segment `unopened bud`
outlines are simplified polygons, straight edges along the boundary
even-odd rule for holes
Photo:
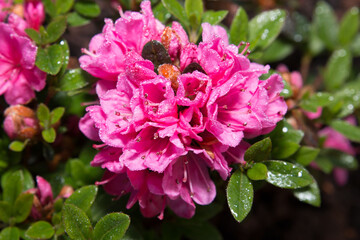
[[[12,9],[12,12],[22,18],[24,17],[24,8],[23,4],[15,4]]]
[[[67,198],[71,196],[74,191],[75,190],[71,187],[72,186],[67,185],[63,186],[58,196],[63,198]]]
[[[4,130],[11,139],[17,139],[21,140],[30,139],[34,138],[39,132],[39,128],[38,121],[36,117],[35,112],[31,109],[21,105],[15,105],[11,106],[5,110]]]

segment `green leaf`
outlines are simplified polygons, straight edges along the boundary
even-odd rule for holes
[[[225,10],[215,11],[210,10],[205,12],[204,13],[203,17],[202,22],[206,22],[212,25],[216,25],[220,23],[226,16],[228,13],[229,12]]]
[[[83,210],[72,204],[67,203],[63,207],[62,214],[63,222],[65,229],[66,233],[68,234],[70,238],[75,239],[80,239],[87,240],[91,238],[92,232],[92,227],[89,219]]]
[[[90,21],[91,20],[87,18],[82,16],[76,12],[72,12],[68,14],[67,19],[69,25],[73,27],[81,26],[89,23]]]
[[[50,118],[50,111],[46,105],[42,103],[41,102],[38,106],[37,111],[36,110],[37,117],[40,122],[46,124],[44,123],[49,122]],[[44,125],[43,127],[45,127]]]
[[[18,229],[19,228],[13,227],[8,227],[4,229],[3,229],[0,234],[0,240],[16,240],[20,239],[20,233]]]
[[[283,90],[281,91],[280,96],[284,97],[286,99],[291,97],[292,95],[293,97],[293,92],[290,85],[287,81],[283,80],[284,86]]]
[[[360,143],[360,128],[349,123],[345,121],[340,120],[336,120],[332,122],[331,122],[330,126],[337,131],[344,135],[344,136],[352,141],[359,143]]]
[[[57,14],[56,6],[55,5],[52,0],[42,0],[42,2],[44,5],[46,13],[48,13],[51,17],[55,17]]]
[[[328,161],[330,162],[331,167],[327,167],[329,168],[324,170],[326,171],[324,172],[329,173],[331,171],[334,166],[348,169],[352,170],[356,170],[358,167],[358,162],[355,158],[355,157],[351,155],[341,151],[334,149],[322,149],[320,153],[318,158],[316,160],[317,165],[321,165],[321,163],[319,164],[319,160],[325,162],[324,158]]]
[[[267,161],[263,162],[267,167],[268,171],[268,175],[266,181],[278,187],[283,188],[288,188],[292,189],[301,188],[310,185],[313,181],[313,179],[306,169],[301,166],[296,165],[288,162],[275,160],[270,160],[272,161]]]
[[[249,162],[250,161],[260,162],[266,160],[268,160],[268,158],[271,152],[272,144],[270,138],[268,137],[254,144],[247,149],[244,156],[245,161]]]
[[[51,224],[45,221],[39,221],[32,224],[25,233],[26,236],[30,238],[37,239],[47,239],[51,238],[54,234],[55,233],[54,229]]]
[[[264,49],[270,45],[276,38],[279,34],[284,24],[286,15],[285,11],[277,9],[278,10],[265,11],[251,19],[249,23],[249,37],[248,41],[250,42],[250,47],[253,51],[256,48]]]
[[[33,194],[24,193],[20,195],[19,195],[16,200],[14,206],[12,215],[15,217],[15,221],[16,223],[20,223],[24,221],[29,215],[32,207],[33,199],[34,199]]]
[[[128,215],[121,213],[110,213],[105,216],[98,221],[94,229],[94,239],[103,240],[112,240],[121,239],[124,235],[130,224],[130,219]]]
[[[191,19],[193,16],[196,20],[196,21],[193,26],[195,28],[197,28],[200,23],[203,13],[203,4],[202,0],[185,0],[185,11],[188,17],[188,19]]]
[[[30,38],[36,43],[38,44],[42,44],[42,42],[41,35],[36,30],[31,28],[27,28],[26,30],[25,28],[25,31]]]
[[[59,16],[51,21],[47,27],[47,29],[46,30],[49,36],[46,40],[45,44],[46,43],[52,43],[59,39],[65,31],[66,30],[67,20],[65,16]],[[60,0],[62,1],[64,0]]]
[[[236,45],[237,45],[241,42],[247,40],[248,28],[248,17],[245,11],[242,7],[239,7],[235,15],[230,27],[230,42]]]
[[[246,175],[239,170],[231,175],[227,189],[227,199],[229,207],[234,218],[239,222],[240,222],[247,216],[251,209],[253,201],[253,187],[251,182]]]
[[[88,0],[79,0],[81,1],[77,1],[74,6],[75,11],[82,15],[86,17],[97,17],[101,12],[100,7],[94,1]]]
[[[154,17],[164,24],[171,18],[171,15],[161,2],[159,2],[153,9],[153,11]]]
[[[11,204],[13,204],[17,198],[21,193],[23,190],[23,184],[24,178],[23,174],[21,170],[17,170],[9,174],[2,182],[3,196],[3,200]]]
[[[351,53],[355,56],[353,57],[357,57],[360,56],[360,34],[357,34],[355,38],[350,47],[351,51]]]
[[[0,201],[0,221],[5,223],[9,223],[9,220],[11,216],[11,212],[12,206],[11,207],[10,203],[4,201]]]
[[[262,57],[261,55],[261,60],[266,63],[278,61],[282,60],[288,56],[293,52],[294,48],[292,44],[286,42],[279,39],[277,39],[264,51]]]
[[[16,152],[20,152],[23,151],[26,146],[26,144],[27,144],[29,140],[23,141],[25,142],[14,140],[16,141],[12,141],[9,146],[9,149]]]
[[[55,141],[56,137],[56,132],[54,128],[52,126],[51,128],[45,129],[42,131],[42,136],[45,141],[49,143],[53,143]]]
[[[309,204],[316,207],[320,207],[321,203],[321,197],[319,187],[315,179],[313,177],[313,183],[312,183],[306,187],[293,190],[294,195],[297,199],[301,201]]]
[[[318,108],[319,107],[323,107],[331,103],[332,100],[334,100],[334,97],[328,93],[324,92],[317,92],[317,93],[312,95],[311,97],[303,99],[300,104],[300,105],[304,110],[312,112],[316,112]]]
[[[58,14],[62,14],[66,13],[70,11],[74,3],[74,0],[56,0],[56,4],[55,2],[56,9]]]
[[[79,189],[74,192],[65,202],[67,204],[72,204],[80,208],[84,211],[87,211],[93,203],[95,199],[97,192],[97,186],[91,185],[90,186],[86,186]]]
[[[339,36],[338,36],[340,44],[342,44],[342,46],[346,46],[350,44],[354,39],[358,31],[359,25],[359,9],[356,7],[354,7],[347,11],[340,24],[339,32]]]
[[[322,2],[318,2],[315,10],[314,21],[316,33],[317,35],[325,45],[328,49],[332,50],[336,47],[338,40],[337,35],[338,37],[338,25],[336,17],[333,10],[330,5],[325,2],[321,1]]]
[[[70,70],[60,79],[59,86],[62,91],[72,91],[77,90],[84,87],[88,84],[87,76],[85,72],[79,68],[75,69],[72,69]]]
[[[313,160],[315,160],[318,155],[320,151],[320,149],[307,146],[303,146],[294,154],[293,159],[297,162],[304,166],[306,166],[310,164]]]
[[[343,49],[339,49],[335,51],[334,51],[329,60],[326,67],[324,74],[324,82],[327,90],[335,90],[339,88],[343,84],[350,74],[351,70],[352,61],[352,57],[351,53],[347,50]]]
[[[185,10],[181,4],[176,0],[161,0],[161,1],[166,9],[183,24],[187,27],[189,26],[189,21],[186,13]]]
[[[266,165],[265,165],[261,163],[255,163],[247,172],[247,176],[252,180],[263,180],[267,178],[267,169]]]
[[[310,32],[309,36],[308,47],[307,45],[308,50],[311,54],[311,56],[316,56],[321,53],[324,49],[325,48],[324,44],[320,38],[318,36],[317,30],[315,24],[316,23],[313,23],[310,28]]]
[[[68,42],[65,40],[61,40],[59,43],[59,44],[62,48],[63,53],[64,55],[64,59],[63,64],[60,71],[59,72],[59,77],[62,77],[66,71],[69,63],[70,56],[70,52]]]
[[[50,124],[52,125],[58,122],[61,118],[65,112],[65,108],[63,107],[58,107],[54,109],[53,109],[50,114]]]
[[[55,75],[59,72],[62,65],[63,64],[64,56],[62,49],[62,48],[59,44],[55,44],[45,49],[42,48],[38,48],[38,51],[36,61],[36,66],[40,69],[47,73],[54,75]]]
[[[185,223],[180,225],[181,230],[186,238],[186,239],[193,240],[222,240],[222,238],[221,234],[216,227],[208,222],[201,222],[193,221],[189,224],[185,224]],[[175,238],[171,238],[171,240],[173,239]]]

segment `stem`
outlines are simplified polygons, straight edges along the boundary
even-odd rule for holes
[[[305,81],[308,75],[310,64],[312,60],[312,58],[311,54],[307,53],[304,55],[303,56],[301,60],[301,67],[300,69],[303,80]]]

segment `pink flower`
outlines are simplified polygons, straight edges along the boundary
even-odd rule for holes
[[[2,44],[0,51],[0,75],[2,79],[0,86],[0,94],[5,94],[5,99],[8,104],[25,104],[35,97],[34,91],[41,91],[45,86],[46,74],[38,69],[35,65],[35,63],[37,48],[28,38],[18,35],[11,26],[4,23],[0,23],[0,40]]]
[[[51,185],[43,178],[37,175],[36,179],[37,183],[37,188],[33,188],[26,191],[26,193],[30,193],[34,194],[34,199],[33,204],[30,215],[34,220],[38,220],[42,219],[46,220],[50,220],[53,212],[53,205],[58,198],[68,198],[73,192],[72,187],[68,186],[64,186],[61,190],[58,196],[54,200]]]
[[[24,13],[24,17],[28,25],[28,28],[32,28],[36,30],[39,30],[39,28],[42,24],[45,19],[45,12],[43,3],[39,0],[26,0],[25,3],[24,7],[25,9]]]
[[[141,3],[142,13],[125,12],[115,25],[107,21],[102,33],[95,36],[90,43],[90,51],[84,50],[87,55],[81,57],[80,61],[84,70],[101,79],[98,83],[97,90],[100,104],[87,107],[87,113],[80,122],[80,129],[91,139],[103,142],[91,165],[108,169],[100,183],[112,195],[121,196],[130,192],[128,208],[138,202],[143,216],[162,218],[164,209],[167,205],[179,216],[189,218],[195,214],[195,203],[203,205],[211,203],[216,195],[216,188],[209,175],[209,169],[217,171],[224,180],[228,177],[231,171],[230,164],[244,164],[243,155],[248,146],[242,139],[269,133],[282,118],[287,109],[285,102],[279,95],[283,87],[282,79],[277,75],[273,75],[268,79],[263,81],[259,80],[260,75],[268,72],[270,67],[252,63],[239,50],[237,46],[229,44],[226,32],[222,27],[203,24],[203,41],[198,46],[190,42],[183,28],[176,22],[166,28],[153,18],[149,0]]]

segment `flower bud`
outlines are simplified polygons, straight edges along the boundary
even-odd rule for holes
[[[39,132],[39,128],[38,121],[36,117],[35,112],[31,109],[21,105],[15,105],[11,106],[5,110],[4,130],[11,139],[17,139],[21,140],[30,139],[34,138]]]

